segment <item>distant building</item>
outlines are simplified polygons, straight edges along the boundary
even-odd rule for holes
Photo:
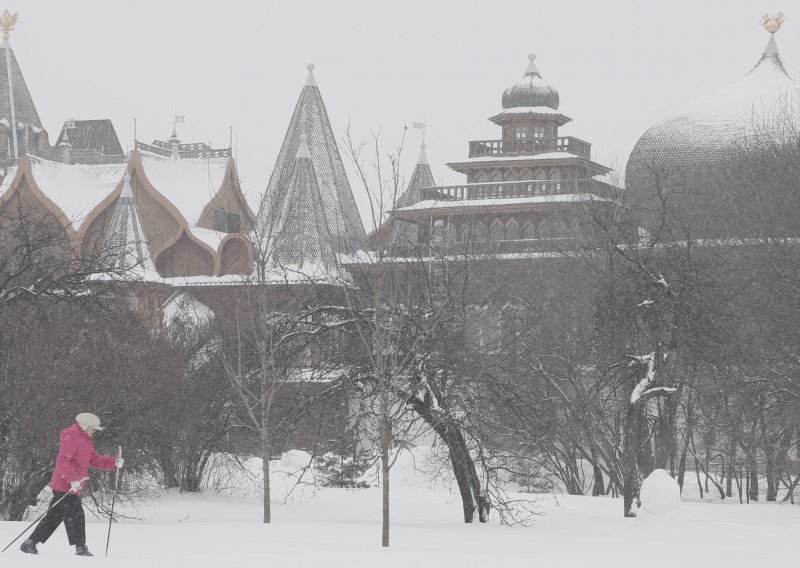
[[[573,238],[586,206],[608,200],[615,192],[614,187],[602,180],[610,169],[591,160],[591,144],[577,138],[559,135],[559,128],[571,120],[559,111],[560,98],[557,90],[541,76],[531,53],[528,67],[520,80],[503,92],[502,100],[503,110],[489,119],[502,128],[499,140],[469,141],[468,160],[449,163],[449,168],[466,175],[466,184],[454,186],[435,186],[423,149],[407,190],[396,205],[387,223],[372,236],[373,244],[384,248],[391,247],[393,255],[409,254],[413,251],[424,256],[435,251],[456,253],[468,246],[473,250],[497,254],[541,252],[562,249],[565,242]]]

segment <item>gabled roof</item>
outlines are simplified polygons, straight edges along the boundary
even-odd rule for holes
[[[43,128],[37,111],[18,64],[14,52],[6,39],[0,47],[0,119],[6,119],[10,125],[12,121],[12,93],[13,97],[14,118],[18,124],[29,126],[39,129]]]
[[[286,209],[287,196],[293,179],[297,176],[296,158],[303,136],[307,140],[310,156],[309,162],[312,163],[327,228],[329,243],[337,254],[349,254],[368,247],[364,229],[320,92],[313,74],[313,65],[309,64],[308,79],[300,95],[258,212],[256,224],[256,241],[264,244],[270,241],[271,233],[280,226],[276,221]],[[299,244],[294,248],[301,249]]]
[[[101,119],[97,120],[68,120],[64,123],[55,146],[59,146],[63,142],[68,141],[72,149],[79,150],[94,150],[101,155],[111,155],[120,156],[124,153],[112,123],[110,119]]]

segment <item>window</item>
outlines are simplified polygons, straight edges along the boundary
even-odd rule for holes
[[[129,311],[139,311],[140,307],[140,301],[138,296],[134,292],[129,292],[127,296],[127,302]]]
[[[232,233],[237,233],[241,232],[240,215],[235,213],[227,212],[227,232]]]
[[[445,221],[441,219],[433,220],[433,226],[432,230],[431,243],[433,245],[439,245],[444,242],[445,234]]]
[[[223,209],[213,209],[213,227],[215,231],[230,233],[236,233],[241,232],[241,218],[239,214],[229,212]]]
[[[479,221],[476,225],[474,233],[475,239],[477,241],[485,241],[487,238],[487,229],[486,225],[483,221]]]
[[[541,126],[537,126],[533,127],[533,138],[540,139],[544,139],[545,137],[545,127]]]
[[[523,126],[516,126],[515,129],[515,138],[520,139],[524,139],[528,137],[528,132],[527,127]]]
[[[153,293],[149,293],[151,294],[148,294],[148,308],[147,306],[148,311],[155,311],[158,307],[158,298],[157,294]]]
[[[523,239],[535,239],[536,237],[535,230],[535,226],[534,222],[529,220],[530,221],[526,221],[523,227]]]
[[[514,219],[510,219],[506,224],[506,238],[509,240],[515,240],[519,238],[519,223]]]
[[[214,230],[222,232],[227,232],[227,227],[228,215],[226,211],[221,209],[213,209],[213,226]]]
[[[493,241],[499,241],[504,240],[504,227],[502,222],[496,219],[492,223],[490,229],[490,239]]]

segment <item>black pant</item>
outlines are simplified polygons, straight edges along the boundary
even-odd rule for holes
[[[85,545],[85,518],[80,497],[74,494],[68,494],[65,498],[65,493],[54,490],[52,499],[50,503],[51,509],[37,526],[30,538],[37,543],[45,543],[63,521],[65,525],[70,545]],[[63,496],[63,500],[54,507],[52,506]]]

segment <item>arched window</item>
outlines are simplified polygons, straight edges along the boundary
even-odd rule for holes
[[[506,224],[505,228],[506,238],[509,240],[515,240],[519,239],[519,224],[516,220],[512,218]]]
[[[491,224],[490,231],[490,239],[493,241],[500,241],[504,240],[504,225],[499,219],[495,219]]]
[[[470,224],[467,222],[462,225],[460,231],[460,241],[463,242],[468,242],[470,237]]]
[[[448,241],[454,243],[459,241],[459,231],[455,223],[448,223]]]
[[[487,231],[487,226],[483,221],[479,221],[475,226],[474,235],[474,240],[479,241],[486,241],[488,236]]]
[[[537,169],[534,173],[534,178],[536,181],[534,185],[534,195],[540,195],[546,193],[547,183],[546,181],[547,179],[545,171],[542,169]]]
[[[551,167],[549,178],[551,181],[550,187],[548,193],[555,194],[561,192],[561,174],[560,170]]]
[[[535,223],[531,220],[529,220],[524,223],[523,227],[523,231],[522,238],[527,239],[535,239],[536,237]]]
[[[555,236],[555,225],[552,219],[545,217],[538,223],[538,234],[540,238],[551,238]]]

